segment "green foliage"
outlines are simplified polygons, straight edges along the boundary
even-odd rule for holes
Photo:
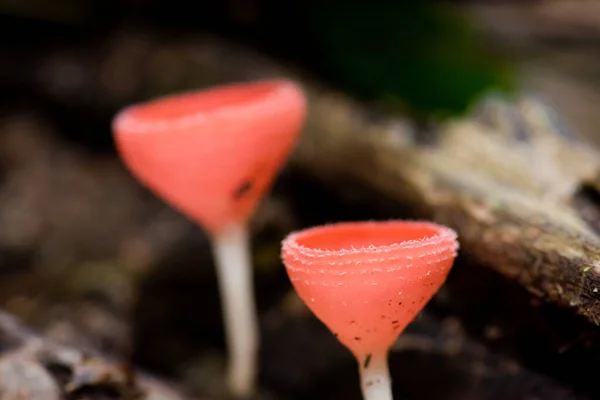
[[[503,92],[512,88],[510,67],[506,61],[489,50],[466,18],[450,6],[424,1],[402,1],[388,2],[373,0],[369,2],[325,2],[313,11],[313,28],[322,40],[323,61],[330,74],[346,89],[368,98],[402,108],[418,119],[435,119],[463,113],[483,93],[492,90]]]

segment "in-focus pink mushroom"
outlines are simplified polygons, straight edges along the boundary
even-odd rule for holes
[[[387,358],[390,348],[398,336],[423,308],[444,283],[458,251],[457,234],[449,228],[425,222],[389,221],[385,222],[363,222],[341,223],[317,227],[290,234],[282,243],[282,258],[291,281],[299,296],[315,314],[355,356],[359,364],[363,396],[365,400],[392,400],[392,395]]]
[[[225,85],[205,90],[169,96],[129,107],[118,114],[113,121],[114,138],[121,158],[136,178],[158,195],[202,226],[210,234],[217,267],[230,358],[229,381],[231,391],[238,396],[247,396],[253,391],[257,367],[258,327],[253,290],[247,224],[251,216],[293,148],[305,119],[307,101],[302,91],[295,83],[285,80],[266,80],[256,82]]]

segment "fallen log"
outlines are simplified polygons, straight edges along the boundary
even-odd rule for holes
[[[598,290],[600,286],[600,239],[587,221],[594,221],[595,216],[584,217],[579,211],[583,208],[596,215],[597,209],[589,198],[581,195],[582,188],[597,188],[594,180],[598,171],[598,154],[585,146],[554,122],[555,114],[536,101],[526,99],[513,106],[503,103],[490,103],[478,116],[439,127],[433,142],[422,144],[406,131],[396,129],[399,121],[392,119],[375,125],[358,104],[332,93],[319,92],[314,95],[311,121],[296,153],[295,164],[319,178],[330,182],[354,180],[417,211],[416,215],[450,225],[458,231],[463,251],[472,256],[479,262],[516,281],[538,296],[573,308],[597,324],[600,313]]]

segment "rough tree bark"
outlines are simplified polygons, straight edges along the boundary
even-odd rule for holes
[[[459,233],[463,251],[473,256],[479,262],[517,281],[538,296],[572,307],[597,324],[600,311],[599,295],[600,240],[591,226],[597,218],[597,209],[590,196],[581,195],[581,189],[586,187],[592,192],[597,185],[598,154],[578,141],[556,123],[554,113],[535,101],[526,99],[513,106],[491,102],[484,107],[476,118],[454,122],[439,128],[432,143],[419,143],[406,132],[393,127],[398,125],[391,119],[377,128],[357,104],[330,93],[320,92],[314,99],[311,123],[296,154],[295,162],[301,167],[330,182],[353,179],[418,210],[419,214],[454,227]],[[334,117],[337,123],[325,122]]]

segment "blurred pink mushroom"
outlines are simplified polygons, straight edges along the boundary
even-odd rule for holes
[[[243,398],[254,391],[257,368],[258,326],[253,289],[247,224],[249,220],[294,146],[305,119],[306,100],[302,91],[295,83],[285,80],[266,80],[257,82],[231,84],[200,91],[174,95],[129,107],[118,114],[113,121],[113,132],[119,154],[134,176],[163,199],[201,225],[211,237],[220,287],[229,354],[229,385],[233,394]]]

